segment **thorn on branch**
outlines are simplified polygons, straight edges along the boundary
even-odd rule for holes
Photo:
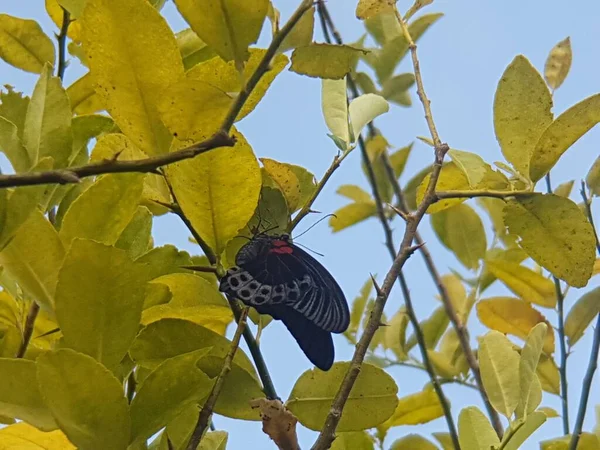
[[[418,244],[412,246],[407,249],[408,254],[411,255],[421,248],[425,245],[425,242],[422,242]]]
[[[395,206],[391,204],[388,203],[388,206],[399,216],[406,222],[408,222],[412,219],[412,215],[403,211]]]
[[[373,275],[374,274],[370,274],[371,279],[374,287],[376,291],[378,297],[381,297],[385,295],[381,288],[378,284],[376,280]]]

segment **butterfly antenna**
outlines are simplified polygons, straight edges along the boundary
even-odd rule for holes
[[[322,257],[324,257],[324,254],[318,252],[300,243],[295,242],[295,246],[296,245],[300,246],[313,253]]]
[[[309,231],[314,227],[324,220],[330,217],[338,217],[334,214],[328,214],[326,215],[313,224],[307,229],[298,235],[293,238],[296,239],[307,233]]]

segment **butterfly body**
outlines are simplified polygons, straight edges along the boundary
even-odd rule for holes
[[[255,307],[260,314],[268,314],[284,323],[309,359],[322,370],[329,370],[335,358],[331,333],[340,333],[346,330],[349,324],[349,311],[345,297],[340,287],[331,275],[319,262],[306,252],[292,243],[287,235],[272,236],[262,233],[256,236],[240,249],[236,258],[236,266],[232,267],[222,279],[220,285],[220,290],[233,297],[238,298],[247,305]]]

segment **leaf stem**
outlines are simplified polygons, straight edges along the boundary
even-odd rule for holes
[[[239,318],[236,331],[233,338],[228,352],[225,358],[221,371],[217,377],[212,389],[199,414],[198,419],[187,446],[187,450],[195,450],[198,446],[203,435],[209,425],[210,418],[219,395],[223,387],[225,379],[231,370],[232,366],[232,362],[240,342],[241,337],[246,326],[246,322],[248,314],[249,308],[245,307],[242,311]]]
[[[445,199],[463,198],[489,197],[494,198],[505,199],[513,197],[526,197],[536,194],[531,191],[508,191],[486,190],[457,190],[455,191],[439,191],[435,192],[435,202]]]

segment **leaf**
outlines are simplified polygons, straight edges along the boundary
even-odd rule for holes
[[[531,307],[530,304],[518,299],[507,297],[494,297],[481,300],[477,303],[477,314],[482,323],[489,328],[504,333],[511,334],[525,340],[534,326],[540,323],[546,323],[550,328],[550,325],[546,318],[539,312]],[[554,352],[554,336],[551,327],[544,341],[544,352],[550,354]]]
[[[493,259],[486,261],[486,269],[501,281],[515,294],[527,302],[550,308],[556,307],[556,293],[554,283],[539,273],[532,270],[519,264],[499,259]]]
[[[226,446],[228,439],[228,433],[224,431],[214,431],[210,432],[207,432],[203,437],[197,450],[226,450]]]
[[[425,339],[426,347],[429,349],[433,349],[437,344],[448,327],[449,319],[444,307],[440,306],[433,311],[429,318],[420,322],[420,325]],[[409,337],[406,346],[407,350],[411,349],[418,343],[414,334]]]
[[[595,161],[589,171],[586,178],[586,183],[592,195],[600,196],[600,155]]]
[[[504,449],[509,450],[518,450],[528,437],[529,438],[547,419],[546,415],[540,411],[535,411],[530,415],[528,416],[522,424],[516,425],[518,427],[504,445]]]
[[[600,312],[600,286],[581,296],[574,305],[570,309],[564,324],[564,332],[568,339],[570,348],[582,337],[591,322]]]
[[[592,228],[582,211],[570,200],[552,194],[545,195],[535,194],[526,198],[508,200],[504,209],[505,222],[510,232],[518,235],[521,239],[519,244],[535,261],[554,275],[575,287],[582,287],[586,285],[590,277],[595,259],[594,249],[595,241]]]
[[[31,164],[28,153],[19,136],[19,130],[15,124],[0,116],[0,148],[10,162],[12,167],[16,173],[25,172],[31,167]]]
[[[448,155],[452,160],[456,166],[460,168],[466,176],[471,188],[476,188],[483,180],[489,167],[479,155],[469,152],[452,149],[448,151]]]
[[[50,431],[59,428],[43,399],[38,387],[36,376],[36,366],[34,361],[10,358],[0,358],[0,371],[3,375],[3,381],[0,385],[0,414],[25,421],[43,431]]]
[[[339,431],[357,431],[373,427],[383,422],[391,416],[397,405],[397,387],[393,379],[381,369],[370,364],[363,364],[361,370],[351,391],[337,429]],[[314,369],[304,372],[296,382],[286,404],[287,408],[295,415],[302,424],[308,428],[316,431],[321,429],[324,423],[340,384],[348,369],[350,363],[338,362],[327,372]]]
[[[0,440],[3,444],[2,448],[7,449],[16,448],[30,450],[76,450],[76,447],[70,442],[62,431],[58,430],[46,433],[25,422],[20,422],[0,429]]]
[[[453,252],[462,264],[471,269],[475,269],[479,267],[480,261],[484,258],[487,246],[487,241],[483,224],[478,214],[469,206],[463,204],[459,204],[431,215],[431,224],[436,234],[444,246]]]
[[[477,407],[472,406],[463,409],[460,413],[458,421],[459,441],[462,450],[487,450],[499,447],[500,441],[494,429],[486,417]]]
[[[549,392],[556,395],[560,395],[560,372],[553,359],[549,357],[544,357],[542,354],[536,373],[537,374],[544,391]]]
[[[414,85],[415,81],[414,75],[411,73],[405,73],[389,78],[383,82],[381,94],[385,99],[402,106],[411,106],[412,100],[408,90]]]
[[[150,324],[142,329],[131,348],[130,353],[132,359],[142,366],[153,369],[165,360],[186,353],[205,348],[212,347],[211,354],[224,357],[230,349],[231,342],[224,337],[206,328],[186,320],[166,318]],[[233,362],[255,377],[254,366],[240,348],[236,353]]]
[[[381,13],[385,12],[389,12],[394,10],[395,0],[359,0],[356,10],[356,17],[361,20],[369,19]]]
[[[199,64],[186,72],[186,79],[192,82],[200,81],[211,85],[224,92],[232,99],[245,89],[245,85],[241,84],[244,79],[249,79],[254,73],[267,53],[266,49],[251,48],[249,52],[249,59],[244,65],[244,69],[241,75],[233,62],[226,62],[219,58],[212,58]],[[247,116],[263,98],[274,79],[279,75],[289,62],[287,56],[279,54],[272,58],[268,70],[252,90],[235,120],[238,121]],[[207,116],[206,104],[191,105],[190,113]],[[182,105],[176,107],[185,107],[187,102]]]
[[[382,46],[393,39],[402,35],[402,29],[393,11],[385,13],[381,13],[367,19],[364,22],[365,27],[371,36],[378,45]]]
[[[4,14],[0,14],[0,56],[4,61],[13,66],[22,70],[35,73],[41,73],[46,63],[53,65],[55,60],[54,45],[52,41],[42,30],[39,24],[32,20],[27,20]]]
[[[234,60],[237,66],[241,68],[243,63],[248,59],[248,47],[257,41],[268,10],[268,0],[225,0],[217,2],[207,2],[199,0],[174,0],[179,11],[197,35],[212,48],[220,57],[226,61]]]
[[[355,432],[346,432],[336,433],[336,437],[331,447],[331,450],[374,450],[374,444],[373,439],[366,431],[359,431]]]
[[[189,28],[187,28],[175,34],[176,39],[183,62],[184,68],[186,71],[198,64],[214,57],[216,54],[212,48],[208,46],[205,42],[201,40],[195,32]]]
[[[349,335],[356,338],[356,334],[359,328],[365,309],[368,300],[373,288],[373,283],[371,279],[368,279],[362,286],[358,295],[354,299],[351,304],[351,310],[349,328],[343,333],[347,336]]]
[[[284,39],[278,48],[278,52],[284,52],[288,50],[308,45],[312,42],[314,30],[314,20],[315,8],[313,7],[304,12],[303,14],[292,30],[290,32]]]
[[[424,424],[443,416],[443,411],[442,406],[437,395],[433,389],[426,389],[422,391],[400,398],[393,415],[378,427],[386,430],[393,427],[403,425],[415,425]]]
[[[125,250],[130,258],[134,259],[144,254],[150,249],[152,237],[151,235],[152,227],[152,214],[149,209],[143,206],[139,206],[128,224],[119,237],[115,244],[115,247]]]
[[[519,387],[519,356],[508,339],[501,333],[497,331],[489,331],[481,340],[478,354],[483,384],[492,406],[499,412],[508,418],[512,415],[519,401],[520,396]]]
[[[146,272],[142,266],[137,266],[130,260],[125,251],[103,245],[97,242],[77,239],[73,242],[59,273],[59,279],[56,290],[56,314],[66,346],[80,352],[91,356],[108,368],[113,369],[124,357],[138,332],[145,291]]]
[[[596,94],[585,99],[565,111],[548,126],[540,137],[531,156],[530,176],[533,181],[539,181],[555,165],[563,154],[578,140],[597,124],[600,120],[600,94]]]
[[[558,89],[562,84],[568,75],[572,61],[572,52],[570,40],[570,36],[555,45],[550,52],[547,58],[544,69],[544,76],[549,86],[552,90]]]
[[[503,200],[495,198],[478,198],[477,201],[478,205],[485,209],[491,220],[495,237],[499,238],[509,249],[516,248],[525,256],[522,259],[515,262],[520,262],[527,257],[527,254],[516,245],[517,236],[509,233],[504,223],[504,214],[503,212],[505,204]],[[496,251],[499,249],[493,249],[492,251]]]
[[[129,441],[130,429],[129,406],[124,396],[121,383],[102,365],[90,357],[69,349],[62,349],[45,353],[37,358],[37,376],[41,391],[50,410],[63,431],[74,445],[81,448],[125,450]]]
[[[519,405],[516,410],[517,418],[525,418],[534,411],[538,407],[542,397],[542,389],[536,374],[535,374],[544,343],[548,327],[545,323],[540,323],[531,329],[521,353],[519,367],[520,389],[521,392]]]
[[[0,253],[0,263],[7,274],[19,284],[20,289],[30,298],[35,299],[45,310],[53,311],[54,293],[56,286],[58,271],[62,264],[65,252],[63,245],[55,229],[39,210],[34,210],[27,221],[21,226],[10,243]],[[41,259],[39,255],[45,256]]]
[[[553,120],[552,111],[552,97],[542,77],[524,56],[518,55],[505,70],[497,88],[494,101],[494,125],[496,136],[504,156],[522,175],[528,176],[530,171],[530,161],[539,138]]]
[[[404,308],[401,308],[389,321],[384,331],[384,348],[392,350],[400,361],[408,360],[408,355],[405,349],[406,339],[406,332],[409,320],[409,318]],[[354,311],[354,303],[353,305],[353,313]]]
[[[340,195],[344,196],[358,203],[362,202],[364,203],[373,201],[371,195],[365,191],[360,187],[356,185],[342,185],[337,189],[336,193]]]
[[[108,0],[88,0],[82,17],[83,39],[84,48],[94,80],[97,95],[123,133],[148,155],[164,153],[168,150],[171,137],[160,119],[157,106],[165,87],[175,83],[184,74],[182,61],[175,38],[165,19],[146,0],[126,0],[115,2]],[[141,26],[130,27],[133,22]]]
[[[71,110],[68,98],[59,78],[52,76],[51,67],[46,65],[42,71],[39,79],[35,86],[25,119],[23,135],[23,143],[29,152],[30,161],[35,164],[42,159],[49,156],[53,158],[55,168],[62,167],[66,165],[73,148],[73,144],[71,128]]]
[[[306,46],[300,47],[295,49],[291,56],[292,64],[290,70],[293,72],[311,77],[330,79],[341,79],[352,70],[356,60],[361,54],[368,53],[364,50],[346,45],[320,44],[313,43]]]
[[[90,239],[109,245],[115,244],[129,223],[136,211],[141,198],[144,178],[144,174],[134,173],[128,174],[108,174],[100,177],[72,203],[63,220],[59,235],[67,247],[74,238]]]
[[[372,216],[376,213],[376,208],[375,203],[372,201],[367,203],[366,202],[354,203],[349,204],[336,211],[333,216],[329,219],[329,224],[333,232],[337,232],[356,224]]]
[[[301,192],[300,181],[294,172],[288,164],[282,163],[272,159],[266,158],[260,158],[265,170],[276,183],[281,191],[284,195],[288,206],[290,214],[296,211],[300,208]]]
[[[570,196],[574,183],[574,179],[569,181],[561,184],[555,188],[553,193],[556,195],[567,198]]]
[[[557,438],[540,442],[540,450],[568,450],[572,438],[571,434]],[[600,444],[600,438],[595,434],[584,432],[582,432],[577,446],[577,450],[596,450]]]
[[[346,79],[342,77],[336,80],[322,79],[322,109],[325,122],[332,135],[338,138],[347,144],[350,144],[348,105]]]
[[[74,113],[79,114],[90,114],[104,109],[103,103],[103,99],[98,95],[94,89],[94,82],[90,73],[88,72],[70,85],[67,89],[67,94],[69,97],[71,106]]]
[[[206,395],[210,392],[213,383],[211,379],[196,366],[197,361],[207,354],[210,349],[206,348],[170,358],[166,360],[147,376],[139,387],[131,404],[131,420],[132,426],[131,443],[134,444],[148,439],[187,408],[188,406],[195,405]]]
[[[436,186],[436,191],[470,190],[469,181],[463,171],[452,162],[443,166]],[[467,198],[456,198],[454,199],[447,199],[441,200],[433,204],[427,209],[427,213],[433,214],[461,203]],[[431,174],[427,174],[418,186],[416,198],[417,204],[421,203],[424,196],[430,180]]]
[[[236,133],[237,142],[234,148],[223,148],[216,151],[204,153],[192,159],[180,162],[167,167],[166,174],[181,209],[190,221],[192,226],[210,248],[218,255],[222,253],[228,241],[233,238],[252,216],[256,207],[261,186],[261,176],[258,164],[250,146],[241,134]],[[233,191],[236,195],[232,196]]]
[[[375,94],[364,94],[351,101],[348,109],[349,111],[350,122],[353,130],[353,135],[356,141],[357,140],[364,127],[378,116],[389,111],[389,103],[382,97]]]
[[[452,441],[452,439],[449,433],[443,432],[434,432],[436,433],[432,433],[433,437],[440,443],[442,450],[454,450],[454,445]]]
[[[399,439],[398,439],[392,443],[390,450],[437,450],[437,447],[425,438],[419,435],[415,434],[409,434]]]
[[[395,174],[396,178],[400,177],[404,171],[408,158],[412,150],[413,145],[412,143],[407,146],[400,149],[389,155],[389,159]]]

